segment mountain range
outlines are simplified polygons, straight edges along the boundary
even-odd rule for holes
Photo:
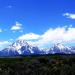
[[[71,47],[66,46],[61,43],[54,44],[51,48],[47,49],[40,49],[39,47],[31,45],[24,40],[17,40],[17,41],[13,43],[8,47],[4,49],[0,50],[0,56],[13,56],[26,55],[30,55],[43,54],[58,54],[56,53],[61,54],[75,54],[75,46],[71,46]]]

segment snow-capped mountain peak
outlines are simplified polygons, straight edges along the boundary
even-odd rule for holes
[[[26,42],[25,40],[17,40],[17,41],[13,43],[8,47],[0,51],[0,56],[9,56],[20,55],[24,55],[37,54],[54,54],[59,53],[70,54],[74,54],[75,52],[75,47],[70,47],[63,45],[65,44],[60,43],[54,44],[53,47],[52,47],[48,49],[49,48],[45,49],[38,49],[40,48],[36,46]]]
[[[10,45],[10,49],[16,50],[19,54],[24,54],[25,52],[33,54],[34,53],[36,52],[34,51],[38,52],[36,51],[40,51],[38,47],[34,45],[32,45],[28,43],[24,40],[17,40],[17,41]]]
[[[18,40],[11,45],[13,46],[24,46],[29,44],[24,40]]]
[[[67,47],[62,44],[62,43],[58,43],[53,46],[56,47],[60,49],[61,49],[61,50],[66,48]]]

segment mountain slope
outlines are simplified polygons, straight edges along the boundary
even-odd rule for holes
[[[72,50],[72,49],[73,48],[69,47],[62,45],[64,44],[59,43],[55,44],[51,49],[50,47],[49,53],[54,54],[58,53],[65,54],[69,54],[73,53]]]
[[[9,56],[20,55],[25,55],[36,54],[40,54],[41,53],[40,49],[36,46],[33,46],[27,43],[27,42],[23,40],[19,40],[13,43],[7,48],[4,49],[0,51],[0,55],[3,56],[1,55],[5,56]]]
[[[0,56],[13,56],[22,55],[26,55],[39,54],[57,54],[55,53],[64,54],[75,54],[75,47],[74,46],[72,47],[68,47],[64,45],[61,43],[54,44],[53,47],[52,47],[49,49],[40,49],[36,46],[31,45],[24,40],[17,40],[16,42],[12,43],[9,47],[4,49],[0,51]]]

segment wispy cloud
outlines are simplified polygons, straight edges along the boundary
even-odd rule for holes
[[[20,30],[22,29],[22,24],[18,22],[16,22],[16,24],[11,27],[12,32],[13,31]]]
[[[23,30],[18,31],[21,33],[23,33]]]
[[[75,28],[71,26],[70,27],[64,26],[65,27],[60,27],[53,29],[54,28],[50,28],[45,32],[41,35],[35,34],[36,33],[31,33],[25,34],[19,37],[19,39],[21,39],[25,40],[23,39],[28,40],[32,40],[27,42],[29,42],[33,44],[35,44],[39,46],[40,47],[41,46],[45,47],[47,45],[51,43],[64,42],[75,42]],[[33,41],[33,39],[36,39],[36,41]]]
[[[64,13],[63,16],[64,16],[71,19],[75,19],[75,14],[69,13]]]
[[[4,32],[3,31],[0,27],[0,32]]]
[[[12,8],[13,6],[12,5],[8,5],[8,6],[5,7],[7,8]]]
[[[15,40],[11,38],[12,39],[8,39],[11,41]]]

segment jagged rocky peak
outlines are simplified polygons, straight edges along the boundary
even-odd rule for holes
[[[8,47],[9,49],[18,50],[23,46],[29,46],[29,44],[24,40],[17,40],[17,41],[13,43]]]
[[[18,40],[11,45],[13,46],[19,46],[17,45],[24,46],[29,44],[24,40]]]
[[[54,44],[54,47],[61,49],[63,49],[67,48],[64,44],[60,43],[56,43],[58,44]]]

